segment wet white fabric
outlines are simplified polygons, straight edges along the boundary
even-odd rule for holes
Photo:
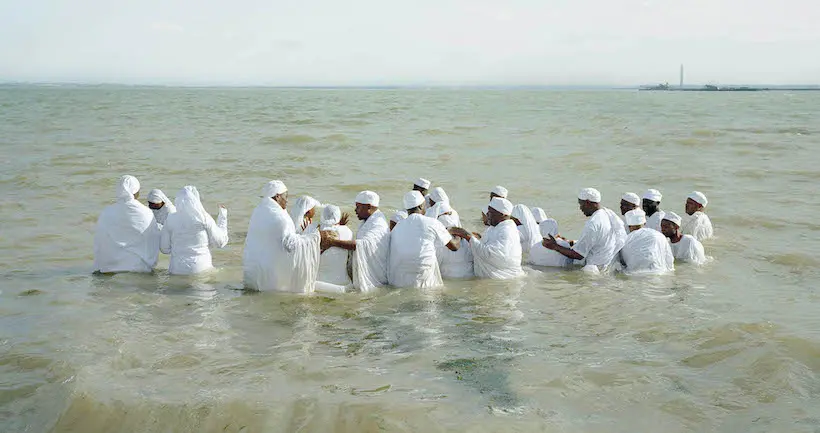
[[[356,239],[356,248],[352,254],[353,264],[353,283],[355,288],[362,292],[370,292],[388,283],[389,256],[390,248],[390,230],[382,212],[378,210],[365,221],[359,228]]]
[[[375,192],[366,190],[361,192],[357,195],[355,199],[355,203],[366,204],[376,207],[378,207],[380,202],[380,197]]]
[[[178,211],[170,216],[162,230],[161,235],[160,249],[163,254],[170,254],[169,273],[179,275],[189,275],[199,273],[213,268],[210,247],[223,248],[228,244],[227,217],[227,210],[220,207],[217,222],[205,210],[201,203],[198,191],[194,186],[186,186],[176,195],[176,206]]]
[[[447,244],[453,239],[442,223],[437,220],[416,213],[409,215],[406,219],[396,226],[391,234],[388,278],[391,285],[397,287],[429,288],[438,286],[442,284],[442,279],[436,254],[436,248]]]
[[[408,215],[406,211],[402,210],[397,210],[391,217],[391,221],[395,223],[397,223],[407,218]]]
[[[491,193],[496,195],[501,198],[507,198],[508,194],[508,190],[505,187],[498,185],[491,190]]]
[[[661,274],[674,271],[674,259],[669,241],[660,233],[652,229],[642,228],[629,234],[623,247],[620,252],[620,256],[625,268],[624,272],[628,274]]]
[[[270,198],[263,198],[251,215],[243,256],[244,280],[246,288],[263,291],[284,291],[300,293],[309,293],[314,291],[319,266],[320,250],[320,236],[318,231],[307,234],[297,234],[292,219],[282,207]]]
[[[162,191],[158,189],[154,189],[150,191],[147,200],[148,202],[153,204],[164,203],[163,207],[159,209],[151,209],[157,222],[161,228],[165,223],[169,214],[176,212],[176,207]]]
[[[283,182],[278,180],[272,180],[267,183],[263,186],[261,196],[264,198],[271,198],[288,191],[287,188]]]
[[[580,191],[578,195],[578,199],[596,203],[601,203],[601,193],[597,189],[591,188],[585,188]]]
[[[531,248],[534,243],[541,242],[542,238],[540,234],[539,227],[535,220],[535,219],[528,207],[522,204],[519,204],[513,207],[512,214],[511,216],[516,219],[522,224],[516,227],[519,232],[521,245],[523,254],[528,254]]]
[[[499,212],[503,215],[508,215],[508,216],[512,214],[513,206],[511,202],[503,198],[495,197],[489,202],[489,207]]]
[[[464,279],[474,277],[473,262],[473,258],[470,243],[461,238],[458,251],[452,251],[445,246],[438,246],[436,252],[439,264],[441,274],[443,279]],[[447,228],[456,227],[460,227],[460,222],[451,215],[440,215],[437,219]],[[441,210],[446,210],[446,206]]]
[[[510,279],[519,277],[524,274],[521,266],[522,258],[520,239],[515,223],[511,220],[505,220],[497,225],[488,227],[481,240],[474,236],[470,241],[474,262],[475,275],[480,278],[501,279]]]
[[[660,232],[661,230],[661,222],[664,218],[666,214],[663,210],[659,210],[647,218],[645,227],[653,229]]]
[[[343,293],[352,288],[352,281],[347,271],[347,266],[350,252],[342,248],[332,247],[321,253],[320,262],[316,285],[316,291],[331,293]],[[353,234],[350,228],[338,224],[339,219],[333,211],[328,212],[328,209],[333,208],[339,209],[335,206],[328,206],[323,210],[321,230],[334,232],[339,240],[348,241],[353,239]]]
[[[701,192],[697,191],[693,191],[693,192],[689,194],[688,198],[693,200],[699,204],[704,207],[706,207],[708,203],[708,201],[705,195]]]
[[[657,202],[661,202],[662,200],[662,195],[660,191],[656,189],[647,189],[649,190],[645,191],[642,198]]]
[[[673,212],[666,212],[662,221],[664,220],[669,221],[675,224],[680,228],[682,224],[682,220],[680,216]]]
[[[139,191],[139,182],[131,176],[123,176],[118,182],[116,190],[117,201],[103,210],[98,220],[94,237],[94,270],[105,273],[120,272],[151,272],[156,265],[159,253],[160,231],[153,214],[149,208],[135,199],[133,195]]]
[[[301,196],[296,199],[290,207],[290,215],[294,223],[296,233],[308,233],[318,230],[318,223],[315,218],[311,221],[303,231],[302,226],[305,220],[305,214],[312,209],[321,205],[320,202],[309,196]]]
[[[687,234],[683,236],[679,242],[675,243],[671,243],[671,249],[675,259],[687,263],[693,263],[697,265],[703,265],[707,260],[702,243],[692,236]]]
[[[580,238],[575,243],[572,249],[584,257],[585,266],[595,265],[601,270],[606,270],[614,261],[618,253],[626,241],[626,234],[622,220],[612,211],[607,208],[600,208],[587,219]]]
[[[700,242],[704,241],[713,237],[714,233],[713,227],[710,219],[707,214],[700,211],[698,211],[690,215],[684,215],[682,219],[682,224],[681,229],[682,233],[691,235]]]
[[[429,189],[432,183],[428,180],[423,178],[418,178],[414,183],[415,186],[418,186],[425,189]]]
[[[645,212],[641,209],[633,209],[625,214],[625,218],[627,226],[643,226],[646,222],[646,216]]]
[[[548,217],[546,213],[542,208],[538,207],[531,207],[530,209],[532,213],[536,223],[539,224],[543,221],[547,219],[548,219]]]
[[[528,257],[527,262],[533,265],[549,267],[569,267],[573,262],[573,260],[556,251],[548,249],[539,241],[533,244]],[[539,224],[539,227],[541,239],[551,236],[555,237],[558,233],[558,224],[554,219],[548,218]],[[565,240],[560,238],[556,238],[556,242],[561,246],[566,248],[570,248],[570,244]]]

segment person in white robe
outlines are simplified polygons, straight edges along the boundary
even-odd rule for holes
[[[435,187],[430,192],[428,201],[430,203],[426,209],[426,216],[435,218],[442,213],[437,207],[445,203],[449,203],[449,213],[455,220],[457,226],[460,226],[460,217],[457,211],[453,208],[448,195],[442,187]]]
[[[407,218],[408,215],[406,211],[400,210],[398,210],[391,216],[389,224],[389,229],[392,233],[392,231],[397,224],[401,221]]]
[[[321,205],[319,201],[309,196],[302,196],[297,198],[291,206],[290,215],[293,221],[297,233],[301,234],[314,232],[318,230],[318,222],[315,218],[317,210]]]
[[[447,247],[442,245],[437,246],[436,255],[438,259],[440,271],[443,279],[465,279],[474,277],[474,263],[472,253],[469,242],[464,239],[458,239],[460,244],[457,251],[452,251]],[[444,226],[448,230],[454,227],[460,227],[460,220],[450,212],[450,206],[448,202],[437,203],[440,214],[436,217]]]
[[[321,253],[319,271],[316,286],[316,291],[331,293],[343,293],[352,289],[352,281],[348,272],[348,264],[350,251],[339,247],[332,247]],[[342,215],[341,211],[336,205],[326,205],[321,214],[320,231],[334,231],[336,240],[349,241],[353,240],[353,232],[345,225],[340,224]]]
[[[620,210],[624,223],[626,223],[626,213],[632,210],[641,208],[641,198],[636,194],[631,192],[627,192],[622,195],[620,203]],[[629,230],[628,225],[625,224],[625,230],[628,236]]]
[[[425,207],[428,208],[432,207],[432,204],[430,200],[429,190],[431,186],[431,182],[428,180],[423,178],[419,178],[414,182],[412,190],[419,191],[425,199]]]
[[[474,261],[474,270],[476,277],[502,280],[518,278],[524,274],[522,267],[522,255],[520,239],[515,223],[510,218],[514,206],[507,200],[495,196],[490,202],[487,213],[490,226],[486,230],[484,234],[471,233],[461,228],[455,228],[449,229],[453,235],[469,241]]]
[[[424,197],[417,191],[410,191],[404,195],[403,201],[408,217],[395,227],[391,234],[388,278],[390,285],[400,288],[417,288],[424,289],[439,286],[443,284],[436,252],[437,246],[445,246],[452,251],[457,251],[459,247],[458,242],[437,219],[427,217],[423,215]]]
[[[497,197],[507,199],[508,195],[508,191],[505,187],[498,185],[497,185],[490,190],[490,200]]]
[[[150,273],[157,264],[159,252],[160,231],[153,213],[148,207],[138,201],[140,184],[134,176],[125,175],[119,181],[116,188],[116,203],[107,206],[102,212],[98,220],[94,237],[94,271],[102,273],[131,272]]]
[[[623,221],[611,210],[601,206],[601,195],[599,191],[593,188],[585,188],[580,191],[578,198],[579,207],[582,213],[588,217],[580,237],[577,241],[569,242],[573,247],[569,248],[559,245],[555,237],[551,235],[543,240],[542,245],[549,249],[557,251],[569,258],[575,260],[583,260],[585,264],[583,271],[591,273],[607,272],[611,265],[615,264],[618,253],[625,243],[626,239],[626,233],[623,227]]]
[[[658,275],[674,271],[674,259],[670,245],[664,235],[655,230],[643,227],[647,220],[645,213],[642,209],[635,209],[627,212],[626,217],[630,232],[624,245],[620,252],[620,257],[624,267],[624,273],[631,275],[644,274]]]
[[[548,219],[548,217],[546,213],[543,208],[537,207],[531,207],[530,209],[532,213],[536,223],[540,225],[541,222],[547,219]]]
[[[688,197],[685,206],[686,214],[683,218],[682,233],[691,235],[700,242],[709,239],[714,236],[713,227],[710,218],[703,211],[707,205],[708,201],[705,195],[698,191],[693,191]]]
[[[523,255],[529,254],[531,248],[534,243],[538,243],[542,241],[542,237],[535,219],[527,205],[519,204],[514,206],[512,211],[511,218],[515,223],[519,232]]]
[[[354,287],[360,291],[366,293],[388,284],[388,279],[390,244],[391,233],[384,215],[378,208],[380,201],[379,195],[372,191],[362,191],[355,197],[355,211],[359,220],[364,222],[360,225],[355,240],[347,241],[335,239],[330,241],[330,245],[352,251],[351,261]]]
[[[554,250],[547,249],[540,241],[532,245],[529,255],[527,259],[527,263],[537,266],[552,267],[568,267],[572,265],[573,260]],[[571,245],[564,239],[558,237],[558,225],[557,221],[551,218],[547,218],[539,224],[539,230],[541,239],[552,236],[560,246],[571,249]]]
[[[147,196],[148,207],[151,209],[160,228],[164,225],[169,214],[176,212],[176,208],[169,198],[159,189],[152,189]]]
[[[707,262],[707,258],[702,243],[693,236],[688,234],[681,233],[681,217],[673,212],[668,212],[662,222],[662,231],[665,237],[669,239],[671,246],[672,253],[675,259],[681,262],[701,265]]]
[[[327,242],[331,237],[330,232],[317,232],[298,234],[291,216],[286,212],[287,204],[287,188],[283,182],[275,180],[267,183],[262,190],[262,199],[251,215],[243,256],[244,282],[247,289],[262,291],[282,291],[300,293],[310,293],[314,291],[319,267],[321,249],[328,247]]]
[[[660,225],[665,213],[660,207],[662,195],[657,189],[649,189],[643,194],[642,201],[642,208],[646,214],[647,218],[646,227],[660,232]]]
[[[169,273],[177,275],[188,275],[200,273],[213,268],[210,247],[223,248],[228,244],[227,215],[227,209],[220,206],[217,222],[208,214],[201,203],[198,191],[195,186],[184,186],[176,196],[175,203],[177,211],[169,216],[161,232],[160,252],[170,255]]]

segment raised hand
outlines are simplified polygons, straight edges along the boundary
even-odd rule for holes
[[[348,221],[349,221],[350,215],[350,214],[346,212],[341,215],[341,216],[339,224],[342,225],[347,225]]]

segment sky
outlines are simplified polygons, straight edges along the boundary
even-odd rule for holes
[[[197,85],[353,86],[366,85],[634,85],[664,82],[677,83],[680,64],[684,64],[688,84],[820,84],[820,4],[807,0],[579,0],[402,0],[25,0],[0,0],[0,81]]]

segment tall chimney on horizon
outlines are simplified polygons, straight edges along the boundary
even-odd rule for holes
[[[684,82],[684,66],[682,63],[680,66],[680,76],[679,87],[682,88],[683,88]]]

